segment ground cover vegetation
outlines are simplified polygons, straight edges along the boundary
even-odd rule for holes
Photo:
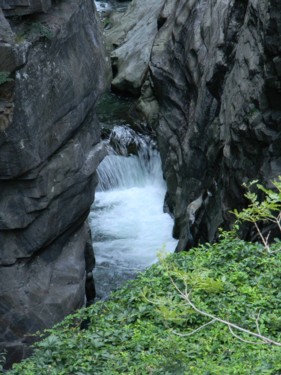
[[[215,374],[252,374],[281,374],[281,242],[277,239],[269,243],[268,236],[263,234],[261,223],[269,220],[280,227],[281,179],[275,183],[275,190],[267,190],[256,184],[251,185],[247,194],[249,205],[243,213],[235,212],[238,221],[231,232],[222,232],[218,243],[202,245],[187,252],[165,256],[161,252],[159,263],[154,265],[120,290],[114,293],[108,301],[99,302],[68,317],[60,324],[45,333],[45,338],[35,345],[34,354],[27,360],[14,366],[9,375],[27,375],[40,374],[44,375],[129,374],[151,374],[167,375],[186,374],[204,375]],[[249,243],[238,238],[237,230],[241,222],[247,220],[257,225],[263,240],[259,243]],[[260,203],[258,191],[263,194],[264,198]],[[257,188],[257,192],[253,192],[252,188]]]

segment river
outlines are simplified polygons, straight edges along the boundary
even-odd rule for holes
[[[115,136],[114,141],[115,148],[124,154],[132,136],[136,138],[137,154],[128,156],[119,155],[109,146],[109,154],[98,167],[99,183],[89,219],[93,237],[93,245],[96,258],[96,267],[94,271],[94,276],[97,287],[97,299],[104,298],[113,290],[117,289],[127,280],[134,277],[140,271],[157,261],[157,251],[173,252],[176,246],[176,242],[172,237],[173,220],[169,215],[163,212],[163,204],[166,190],[166,186],[162,176],[161,160],[153,142],[144,136],[139,136],[127,127],[115,126],[112,132]]]

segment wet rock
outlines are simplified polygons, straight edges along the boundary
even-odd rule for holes
[[[109,140],[109,144],[114,151],[119,155],[125,156],[134,155],[138,155],[141,149],[146,150],[148,145],[153,143],[150,137],[136,132],[129,127],[123,126],[115,126],[110,134]]]

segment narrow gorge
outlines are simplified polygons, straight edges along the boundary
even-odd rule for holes
[[[0,353],[6,349],[8,365],[27,356],[36,331],[51,326],[96,297],[94,278],[99,298],[105,298],[110,291],[155,261],[157,251],[164,245],[169,252],[187,250],[201,243],[216,241],[219,227],[229,229],[233,221],[232,209],[246,207],[243,184],[257,178],[265,187],[272,188],[271,181],[281,175],[281,4],[279,0],[141,0],[124,1],[60,0],[0,1],[0,299]],[[115,97],[124,97],[130,112],[121,121],[114,119],[115,103],[108,101],[103,118],[100,112],[101,97],[110,89]],[[246,240],[255,238],[251,228],[246,226],[242,235]],[[138,225],[148,224],[136,235]],[[97,256],[97,266],[93,275],[95,252]]]

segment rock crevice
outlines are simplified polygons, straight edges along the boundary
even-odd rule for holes
[[[200,242],[213,241],[216,237],[218,227],[228,228],[233,219],[228,210],[246,205],[242,184],[258,178],[264,186],[270,186],[270,181],[278,176],[281,170],[280,141],[281,102],[280,93],[280,65],[281,51],[280,46],[281,4],[276,0],[225,0],[221,1],[209,0],[192,1],[188,0],[166,0],[159,11],[159,1],[151,1],[149,6],[154,7],[158,27],[150,42],[153,40],[144,82],[141,86],[138,105],[149,125],[155,130],[162,159],[164,174],[168,187],[165,205],[175,217],[174,236],[179,239],[177,250],[184,250]],[[142,1],[134,0],[122,20],[124,25],[140,5]],[[115,56],[128,44],[133,49],[137,43],[128,35],[126,41],[111,55]],[[130,93],[129,82],[121,88],[124,94]],[[118,76],[126,75],[126,68],[118,72]],[[125,54],[119,56],[120,66]],[[111,33],[118,32],[118,28],[112,28]],[[131,55],[136,56],[137,52],[132,50]],[[133,71],[134,62],[130,62]]]

